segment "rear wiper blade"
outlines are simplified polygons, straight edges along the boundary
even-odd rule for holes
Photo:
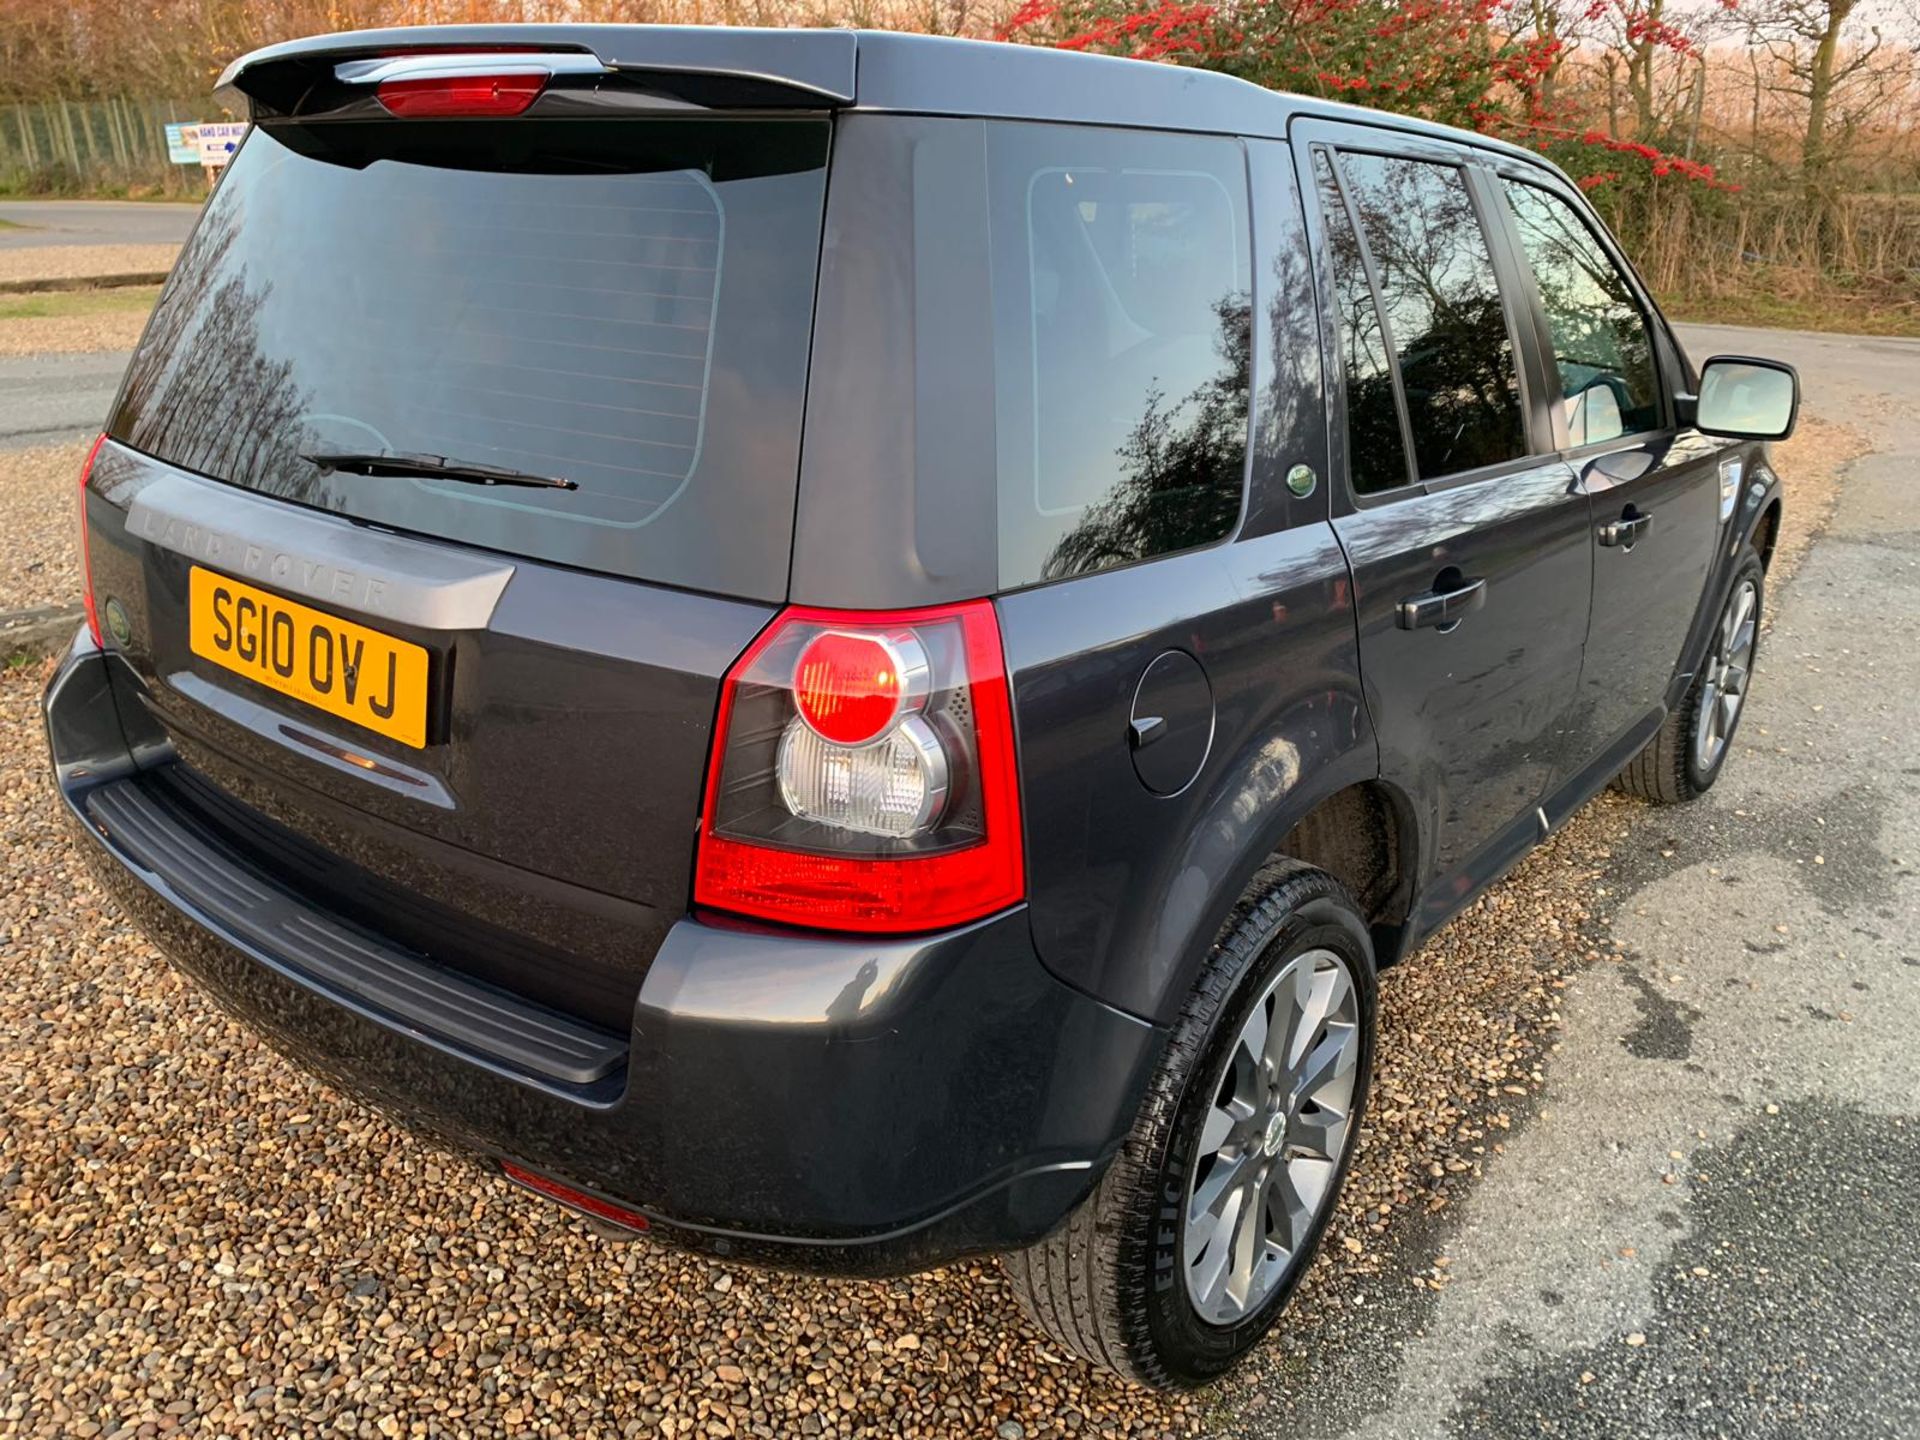
[[[325,470],[368,476],[389,476],[443,479],[478,484],[573,490],[579,488],[575,481],[482,464],[451,460],[443,456],[404,452],[315,452],[302,454],[302,458]]]

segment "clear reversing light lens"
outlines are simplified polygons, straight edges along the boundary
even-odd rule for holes
[[[853,746],[832,743],[798,718],[786,725],[775,766],[782,799],[793,815],[874,836],[907,837],[920,833],[938,822],[948,791],[947,750],[925,720],[912,715],[875,743]]]

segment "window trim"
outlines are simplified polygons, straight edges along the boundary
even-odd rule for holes
[[[1558,403],[1547,406],[1558,457],[1573,463],[1631,450],[1678,433],[1673,400],[1674,386],[1663,351],[1664,320],[1638,274],[1603,223],[1584,200],[1543,168],[1506,163],[1489,169],[1493,180],[1530,186],[1566,204],[1623,279],[1647,333],[1661,420],[1653,429],[1573,446],[1563,411]],[[1544,370],[1549,368],[1557,390],[1565,397],[1551,340],[1551,326],[1531,263],[1527,261],[1517,222],[1502,184],[1496,184],[1498,211],[1516,259],[1517,281],[1531,310]]]
[[[1338,199],[1361,260],[1362,272],[1385,349],[1389,374],[1402,441],[1402,453],[1406,478],[1401,485],[1363,494],[1353,485],[1351,443],[1343,449],[1343,476],[1350,497],[1355,504],[1377,503],[1416,491],[1423,483],[1419,475],[1409,413],[1393,332],[1381,299],[1381,289],[1371,249],[1359,221],[1340,159],[1340,149],[1330,143],[1312,146],[1326,159]],[[1336,313],[1333,320],[1337,344],[1341,345],[1341,420],[1344,431],[1347,423],[1345,332]]]
[[[1352,484],[1351,459],[1345,444],[1346,407],[1344,338],[1336,313],[1330,322],[1337,364],[1339,419],[1343,437],[1341,471],[1346,500],[1356,509],[1370,508],[1528,470],[1561,457],[1562,430],[1552,424],[1551,406],[1544,403],[1541,347],[1537,331],[1522,327],[1537,324],[1538,304],[1515,291],[1515,284],[1531,284],[1531,273],[1519,262],[1508,228],[1512,219],[1486,190],[1485,158],[1462,147],[1388,129],[1349,136],[1353,127],[1315,124],[1300,137],[1307,174],[1316,198],[1316,240],[1330,266],[1331,256],[1311,153],[1326,152],[1344,211],[1357,242],[1382,335],[1386,343],[1409,480],[1403,485],[1362,495]],[[1420,476],[1397,350],[1384,308],[1370,243],[1358,221],[1340,158],[1350,152],[1456,169],[1487,246],[1513,356],[1526,453],[1500,462],[1429,479]]]

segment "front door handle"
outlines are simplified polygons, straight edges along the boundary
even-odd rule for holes
[[[1629,507],[1619,520],[1605,523],[1598,528],[1598,543],[1603,546],[1630,549],[1651,524],[1652,516]]]
[[[1443,633],[1449,633],[1465,615],[1482,607],[1486,601],[1487,583],[1484,578],[1466,579],[1456,571],[1437,580],[1435,589],[1402,600],[1398,607],[1397,624],[1403,629],[1437,628]]]

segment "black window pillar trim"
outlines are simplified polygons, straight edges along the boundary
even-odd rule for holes
[[[1569,434],[1564,407],[1557,402],[1562,389],[1544,306],[1522,248],[1515,221],[1494,176],[1482,165],[1472,162],[1465,167],[1467,183],[1488,242],[1519,372],[1529,451],[1536,458],[1556,457],[1567,449]]]

